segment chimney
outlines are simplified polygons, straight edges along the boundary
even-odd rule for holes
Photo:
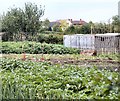
[[[80,19],[80,24],[82,24],[82,19]]]
[[[70,19],[67,20],[70,21]]]
[[[68,22],[69,20],[72,24],[72,19],[68,19]]]

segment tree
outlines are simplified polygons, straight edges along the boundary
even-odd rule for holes
[[[104,23],[100,22],[101,23],[94,23],[94,28],[93,33],[96,34],[100,34],[110,32],[109,24]]]
[[[120,30],[120,20],[118,15],[114,16],[111,18],[113,19],[112,24],[114,27],[114,32],[118,32],[119,34]]]
[[[67,28],[64,32],[66,34],[74,34],[75,32],[75,27],[73,26],[71,26]]]
[[[6,15],[3,15],[2,20],[2,30],[8,33],[7,35],[10,37],[8,38],[13,40],[14,38],[16,40],[17,39],[17,35],[15,35],[19,33],[21,29],[22,21],[21,17],[23,14],[22,10],[17,8],[14,8],[12,9],[9,11],[8,11]]]
[[[40,30],[40,32],[45,31],[49,31],[50,30],[51,31],[49,26],[50,24],[50,23],[49,19],[46,18],[43,22],[42,20],[42,26]]]
[[[66,20],[60,20],[60,26],[63,32],[64,31],[69,27],[69,25]]]
[[[78,27],[76,24],[75,28],[75,32],[76,34],[80,34],[81,32],[81,26],[78,25]]]
[[[42,17],[44,13],[44,9],[41,8],[41,5],[39,8],[37,5],[30,3],[25,3],[25,8],[23,9],[18,8],[14,8],[9,11],[3,16],[2,25],[4,31],[10,33],[13,37],[14,35],[17,36],[16,34],[22,32],[29,33],[29,37],[31,34],[31,36],[36,35],[40,28],[41,24],[40,18]]]
[[[0,14],[0,33],[2,30],[2,16]]]
[[[49,28],[50,21],[48,21],[50,20],[46,18],[42,23],[42,26],[46,27],[44,28]]]
[[[60,26],[56,23],[53,27],[53,31],[58,32],[62,32],[62,30]]]
[[[84,24],[86,25],[82,25],[81,28],[81,29],[80,33],[83,34],[90,34],[91,30],[90,25],[88,24]]]
[[[24,17],[25,22],[24,20],[25,24],[25,31],[31,33],[32,35],[37,33],[38,32],[41,25],[40,18],[43,16],[44,12],[44,11],[41,7],[41,5],[38,9],[38,6],[34,4],[30,3],[25,3],[25,8],[24,15],[25,19]]]

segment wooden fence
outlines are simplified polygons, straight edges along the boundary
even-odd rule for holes
[[[120,36],[95,36],[95,51],[96,49],[97,53],[101,53],[104,54],[102,53],[109,54],[114,53],[112,54],[116,53],[120,53]]]

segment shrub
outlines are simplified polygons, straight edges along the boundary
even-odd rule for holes
[[[37,38],[37,41],[41,43],[45,42],[45,43],[58,44],[63,44],[63,35],[61,34],[39,34]]]

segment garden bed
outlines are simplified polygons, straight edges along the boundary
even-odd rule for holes
[[[35,62],[48,62],[52,64],[56,64],[67,65],[65,64],[72,65],[76,65],[80,67],[82,66],[91,67],[96,66],[103,69],[109,69],[115,71],[120,71],[120,61],[114,56],[104,57],[106,56],[102,57],[104,56],[94,56],[96,57],[91,56],[75,55],[74,54],[72,55],[66,54],[68,55],[63,55],[47,54],[3,54],[2,57],[5,58],[3,57],[8,58],[12,58],[20,60],[28,61],[29,60]]]
[[[92,68],[88,68],[84,66],[81,67],[81,68],[76,65],[66,65],[52,64],[48,62],[43,61],[41,62],[34,62],[30,60],[22,61],[24,60],[14,59],[9,59],[3,58],[2,60],[1,71],[0,73],[2,81],[2,99],[61,99],[59,100],[66,99],[110,99],[114,100],[119,98],[119,72],[117,72],[101,69],[103,70],[98,69],[97,66]]]

